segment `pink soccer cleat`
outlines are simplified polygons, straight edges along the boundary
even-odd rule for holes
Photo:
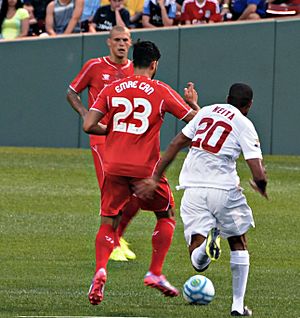
[[[96,305],[100,304],[103,299],[104,295],[104,288],[106,281],[107,277],[106,272],[104,268],[100,268],[96,273],[94,276],[92,283],[89,290],[88,296],[89,300],[92,305]]]
[[[149,286],[153,288],[155,288],[162,292],[165,296],[174,297],[178,296],[179,295],[179,291],[173,286],[168,282],[164,275],[158,275],[160,276],[155,275],[150,272],[149,272],[145,275],[144,280],[144,284],[145,286]]]

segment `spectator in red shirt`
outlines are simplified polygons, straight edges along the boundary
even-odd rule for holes
[[[217,0],[184,0],[182,7],[182,13],[181,18],[182,24],[192,24],[211,23],[220,22],[222,19],[220,12],[219,4]]]

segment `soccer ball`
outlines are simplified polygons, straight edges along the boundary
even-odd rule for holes
[[[185,282],[185,283],[183,287],[183,296],[186,301],[191,304],[204,305],[206,305],[210,303],[213,299],[215,294],[215,290],[213,284],[210,279],[204,276],[200,275],[196,275],[191,277]]]

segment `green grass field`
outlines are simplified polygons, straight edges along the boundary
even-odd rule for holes
[[[1,234],[0,249],[0,317],[35,316],[61,316],[186,317],[190,318],[211,317],[229,317],[231,302],[231,278],[227,243],[223,241],[223,253],[221,259],[210,267],[205,273],[215,284],[216,296],[209,306],[193,306],[186,304],[181,296],[173,299],[163,297],[158,291],[143,286],[143,277],[148,268],[151,250],[151,236],[155,223],[155,216],[148,212],[140,212],[129,227],[125,237],[132,243],[131,247],[137,253],[137,260],[125,263],[110,262],[104,302],[94,307],[88,303],[87,293],[94,270],[94,240],[99,224],[99,195],[91,157],[90,150],[66,149],[12,148],[0,148],[0,230]],[[300,318],[300,274],[299,236],[300,186],[300,157],[265,156],[269,180],[269,202],[262,198],[248,186],[249,172],[243,160],[238,163],[241,179],[248,201],[254,212],[256,229],[249,231],[250,273],[246,298],[246,304],[253,309],[254,317]],[[183,237],[183,230],[177,207],[177,225],[173,242],[164,267],[164,272],[174,285],[181,288],[186,279],[195,274],[191,266]],[[184,155],[182,153],[167,173],[174,190]],[[174,191],[178,208],[182,193]]]

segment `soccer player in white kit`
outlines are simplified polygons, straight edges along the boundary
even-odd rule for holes
[[[200,272],[204,271],[210,263],[211,259],[216,260],[220,256],[219,234],[228,240],[231,252],[230,257],[230,262],[232,277],[233,301],[231,311],[231,316],[252,316],[252,311],[244,305],[244,301],[249,269],[249,254],[247,248],[246,233],[250,227],[255,227],[251,209],[248,205],[239,183],[239,179],[236,169],[236,161],[241,151],[252,173],[251,186],[262,195],[267,198],[266,188],[267,182],[258,136],[252,122],[246,117],[252,104],[253,93],[250,86],[240,83],[231,85],[227,99],[227,104],[216,104],[204,107],[195,116],[172,141],[161,160],[152,178],[145,181],[136,192],[140,196],[150,196],[160,177],[182,148],[190,146],[189,152],[184,162],[179,179],[179,188],[185,189],[181,204],[181,215],[184,225],[184,235],[188,245],[192,264],[195,269]]]

